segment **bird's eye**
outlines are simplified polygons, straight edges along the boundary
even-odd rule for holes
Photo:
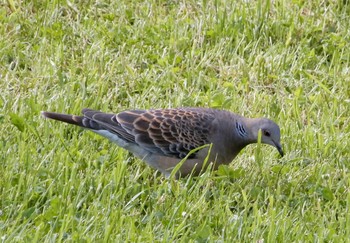
[[[269,131],[264,130],[263,132],[265,136],[270,137],[270,135],[271,135]]]

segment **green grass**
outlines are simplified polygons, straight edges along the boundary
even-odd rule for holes
[[[0,160],[0,240],[4,242],[174,242],[350,242],[350,5],[345,1],[157,1],[153,0],[143,1],[8,1],[0,5]],[[250,117],[269,117],[281,125],[283,146],[286,156],[280,159],[276,150],[269,146],[248,146],[231,164],[214,173],[208,171],[200,177],[175,180],[167,180],[128,153],[96,135],[72,126],[42,119],[40,115],[41,110],[78,114],[86,107],[112,112],[133,108],[179,107],[196,106],[222,108]]]

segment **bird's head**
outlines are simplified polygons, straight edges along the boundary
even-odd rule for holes
[[[260,129],[261,131],[261,141],[262,143],[271,145],[275,147],[278,151],[281,156],[285,155],[284,154],[280,143],[280,129],[278,125],[276,123],[269,119],[265,118],[259,118],[257,119],[253,119],[253,121],[251,124],[251,128],[253,139],[256,143],[258,140],[258,134]]]

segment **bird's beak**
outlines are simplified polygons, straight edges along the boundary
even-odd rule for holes
[[[284,153],[281,146],[278,142],[273,141],[274,144],[276,148],[281,156],[282,158],[284,155]]]

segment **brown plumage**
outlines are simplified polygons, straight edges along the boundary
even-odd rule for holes
[[[179,108],[172,109],[129,110],[114,114],[105,113],[89,109],[82,109],[83,116],[79,116],[47,112],[42,112],[43,117],[54,119],[86,128],[108,138],[119,146],[128,150],[151,166],[168,176],[177,164],[188,155],[187,159],[179,169],[178,175],[184,176],[192,173],[197,174],[201,172],[205,160],[208,155],[209,146],[191,154],[190,151],[207,144],[213,144],[207,162],[213,162],[215,170],[221,164],[229,164],[246,145],[257,142],[258,130],[262,129],[262,142],[276,147],[280,154],[284,156],[280,143],[280,130],[277,124],[267,118],[258,118],[252,119],[243,117],[227,111],[204,108]]]

